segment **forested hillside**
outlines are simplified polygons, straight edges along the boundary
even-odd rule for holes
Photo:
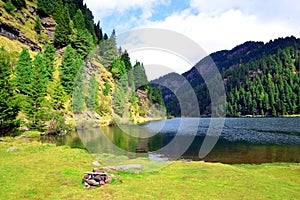
[[[266,116],[273,116],[292,115],[300,113],[300,73],[299,68],[300,46],[300,40],[292,36],[287,38],[280,38],[265,44],[261,42],[247,42],[229,51],[222,51],[214,53],[210,55],[221,73],[225,85],[227,100],[227,116],[255,115]],[[193,87],[198,98],[200,110],[202,115],[210,115],[210,99],[208,90],[197,70],[206,63],[209,58],[205,58],[189,71],[183,74]],[[175,96],[169,90],[162,88],[165,103],[169,113],[176,116],[180,115],[179,105]],[[176,80],[167,78],[171,76],[169,75],[157,81],[170,81],[170,84],[176,84]]]
[[[1,41],[0,58],[1,65],[0,94],[0,125],[1,135],[15,135],[23,131],[33,130],[49,134],[54,134],[73,129],[76,121],[89,119],[93,121],[95,126],[108,125],[117,118],[126,118],[126,123],[137,122],[141,119],[154,117],[163,106],[160,89],[149,87],[143,64],[139,62],[132,64],[128,53],[124,50],[117,48],[115,30],[110,34],[103,33],[99,22],[94,23],[94,18],[92,13],[82,0],[54,0],[50,1],[42,0],[33,1],[17,0],[0,1],[0,37]]]

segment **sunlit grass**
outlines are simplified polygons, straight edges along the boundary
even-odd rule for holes
[[[76,149],[72,149],[64,146],[60,147],[50,144],[42,144],[38,142],[25,142],[21,140],[14,140],[10,138],[6,138],[7,142],[0,142],[0,157],[1,161],[0,172],[0,199],[86,199],[90,198],[99,199],[214,199],[300,199],[300,164],[293,164],[281,163],[258,165],[226,165],[218,163],[192,162],[175,162],[160,170],[149,173],[143,172],[139,174],[119,172],[114,174],[121,176],[120,180],[116,180],[111,184],[104,187],[91,190],[85,190],[81,182],[84,172],[93,170],[89,163],[97,159],[84,150]],[[135,159],[134,163],[139,163],[143,165],[145,171],[151,168],[157,167],[158,163],[151,162],[146,158]],[[17,146],[20,150],[13,152],[5,152],[11,146]],[[123,157],[123,163],[133,163],[130,160]]]

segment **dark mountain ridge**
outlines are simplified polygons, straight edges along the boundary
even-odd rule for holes
[[[210,99],[209,94],[202,78],[198,71],[202,65],[202,67],[213,60],[221,74],[225,85],[227,97],[227,115],[231,116],[248,115],[270,115],[275,116],[293,114],[299,113],[299,104],[300,100],[294,96],[299,96],[299,88],[294,84],[299,82],[299,63],[300,39],[292,37],[278,38],[267,43],[250,41],[237,46],[231,50],[224,50],[213,53],[199,61],[192,69],[182,74],[190,84],[194,90],[198,98],[201,114],[210,115]],[[180,116],[179,104],[173,92],[166,88],[161,87],[165,103],[168,110],[169,114],[176,116]],[[181,85],[177,80],[175,75],[170,74],[153,81],[153,83],[159,84],[163,83],[169,86],[174,90],[173,85]],[[253,84],[258,84],[261,88],[255,92]],[[278,95],[274,101],[275,88],[284,88],[277,90]],[[234,95],[238,100],[234,101],[232,106],[230,103]],[[282,108],[284,104],[289,105],[287,110]],[[267,82],[268,76],[272,81],[273,85]],[[275,87],[274,91],[270,91],[269,87]],[[232,107],[236,107],[236,112],[232,112]],[[265,104],[263,104],[261,98],[265,98]],[[283,86],[286,79],[288,86]],[[292,96],[290,101],[285,96]],[[239,93],[243,93],[242,101]],[[251,103],[247,104],[245,102],[251,100]],[[259,107],[254,104],[261,104]],[[235,95],[231,94],[235,90]],[[252,89],[250,92],[250,85]],[[285,95],[281,96],[284,92]],[[182,95],[185,95],[183,91]],[[290,104],[294,104],[292,107]],[[275,112],[277,106],[277,111]]]

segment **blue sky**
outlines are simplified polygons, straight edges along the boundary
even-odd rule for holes
[[[96,20],[100,20],[104,31],[110,34],[113,28],[118,34],[138,28],[159,28],[171,30],[183,34],[200,45],[208,54],[220,50],[227,49],[231,49],[236,46],[247,41],[262,41],[266,42],[279,37],[293,36],[300,37],[300,1],[296,0],[187,0],[185,1],[175,0],[102,0],[98,1],[94,0],[83,0],[93,12]],[[182,70],[186,70],[188,68],[182,68]]]
[[[201,45],[210,53],[217,50],[233,48],[234,46],[249,40],[269,41],[271,39],[293,35],[300,37],[300,1],[296,0],[218,0],[189,0],[185,1],[175,0],[102,0],[98,1],[92,0],[86,0],[84,1],[93,12],[96,20],[100,20],[104,31],[110,34],[112,29],[115,28],[118,34],[135,28],[144,27],[163,28],[179,32],[193,39]]]

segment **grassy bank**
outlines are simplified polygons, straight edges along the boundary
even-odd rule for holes
[[[121,177],[122,182],[116,181],[109,185],[104,187],[86,191],[81,183],[83,172],[89,171],[93,168],[89,164],[96,159],[84,150],[74,149],[67,147],[57,147],[51,144],[42,144],[38,142],[26,142],[19,140],[11,139],[10,141],[0,142],[0,157],[1,161],[0,172],[0,199],[85,199],[90,198],[101,199],[300,199],[300,164],[278,164],[250,165],[226,165],[218,163],[190,162],[175,162],[167,167],[156,172],[139,174],[119,173]],[[19,148],[16,152],[5,152],[10,146],[15,146]]]

